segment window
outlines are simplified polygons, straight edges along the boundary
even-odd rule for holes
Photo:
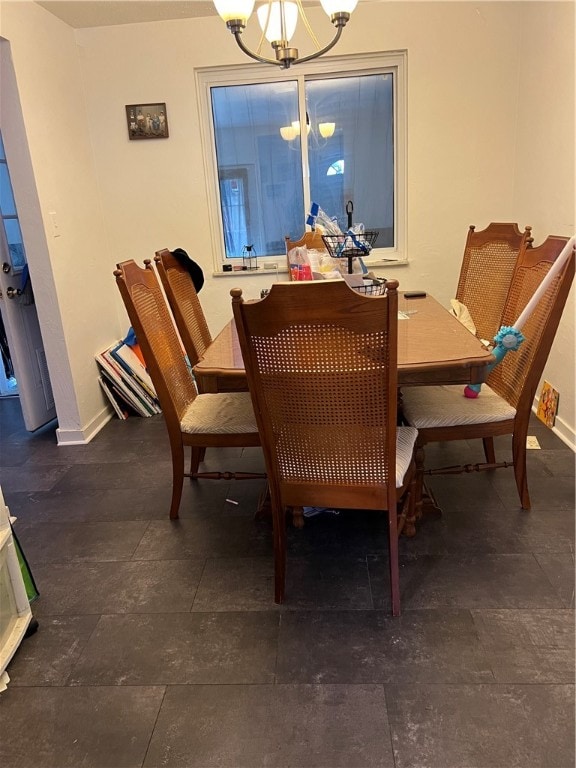
[[[337,218],[340,229],[347,229],[346,203],[353,201],[353,221],[379,232],[370,260],[405,258],[405,53],[319,59],[283,72],[267,65],[198,70],[197,79],[203,116],[203,138],[211,203],[211,224],[214,243],[220,243],[215,269],[242,256],[243,247],[251,244],[258,257],[284,256],[286,235],[298,240],[305,229],[305,221],[312,202],[317,202],[328,216]]]

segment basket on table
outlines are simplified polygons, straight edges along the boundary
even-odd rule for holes
[[[338,259],[343,258],[348,258],[348,273],[352,275],[352,259],[365,256],[369,254],[379,234],[378,230],[366,230],[365,232],[352,235],[348,233],[336,235],[321,235],[327,249],[331,256]]]
[[[351,286],[356,291],[365,295],[379,296],[386,293],[386,279],[372,278],[363,277],[363,285],[355,286]]]

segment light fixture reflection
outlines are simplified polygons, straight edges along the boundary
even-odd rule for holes
[[[282,138],[286,141],[290,141],[294,140],[299,133],[294,127],[295,126],[289,125],[291,126],[285,126],[280,128],[280,133]]]
[[[297,120],[296,121],[292,121],[292,124],[291,124],[297,135],[300,135],[300,122],[301,121]],[[307,122],[306,129],[307,135],[310,133],[311,127],[309,122]]]
[[[286,141],[290,142],[300,135],[301,131],[299,120],[295,120],[288,126],[284,126],[279,129],[282,138]],[[335,122],[323,122],[318,124],[318,132],[322,138],[326,140],[334,135],[336,126]],[[307,136],[311,134],[312,126],[307,118],[306,129]]]
[[[320,135],[324,138],[331,138],[334,134],[336,125],[335,122],[325,122],[323,123],[319,123],[318,127]]]

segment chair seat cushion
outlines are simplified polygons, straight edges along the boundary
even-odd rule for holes
[[[401,487],[411,462],[414,450],[414,446],[417,438],[417,429],[413,427],[397,427],[396,456],[396,488]]]
[[[190,434],[208,433],[213,434],[230,434],[253,433],[258,431],[250,395],[248,392],[232,392],[230,393],[210,393],[198,395],[188,407],[181,421],[181,431]]]
[[[464,387],[460,385],[411,387],[402,390],[402,411],[407,422],[418,429],[425,429],[480,424],[509,420],[515,418],[516,410],[484,383],[478,396],[474,399],[464,397]]]

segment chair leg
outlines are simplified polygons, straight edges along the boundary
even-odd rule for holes
[[[177,444],[171,443],[173,479],[172,496],[170,511],[170,519],[177,519],[179,516],[179,510],[182,494],[184,475],[184,448],[182,443]]]
[[[414,489],[414,519],[416,520],[421,518],[423,514],[424,477],[425,456],[423,445],[417,445],[415,455],[415,463],[416,467]]]
[[[300,507],[292,507],[292,523],[294,528],[299,528],[299,529],[303,528],[305,523],[304,516],[304,511],[303,507],[299,506]]]
[[[417,485],[416,478],[416,474],[414,474],[407,491],[405,517],[403,530],[399,529],[399,533],[403,533],[407,537],[412,537],[416,535],[416,529],[415,525],[416,521],[416,492]]]
[[[190,475],[194,475],[198,472],[199,466],[204,457],[205,453],[205,448],[197,447],[191,447],[190,470]]]
[[[521,503],[521,508],[528,511],[532,508],[528,489],[526,463],[526,436],[527,432],[523,431],[519,432],[515,431],[512,438],[512,449],[515,479]]]
[[[283,604],[285,595],[286,569],[286,520],[285,509],[277,500],[273,500],[272,504],[273,508],[273,527],[274,549],[275,600],[276,604]]]
[[[491,464],[495,464],[496,462],[494,443],[493,437],[487,437],[483,438],[483,442],[484,452],[486,463]]]
[[[396,504],[388,511],[389,523],[389,552],[390,574],[391,605],[392,609],[392,614],[395,618],[400,615],[400,599],[399,576],[398,543],[397,516]]]

